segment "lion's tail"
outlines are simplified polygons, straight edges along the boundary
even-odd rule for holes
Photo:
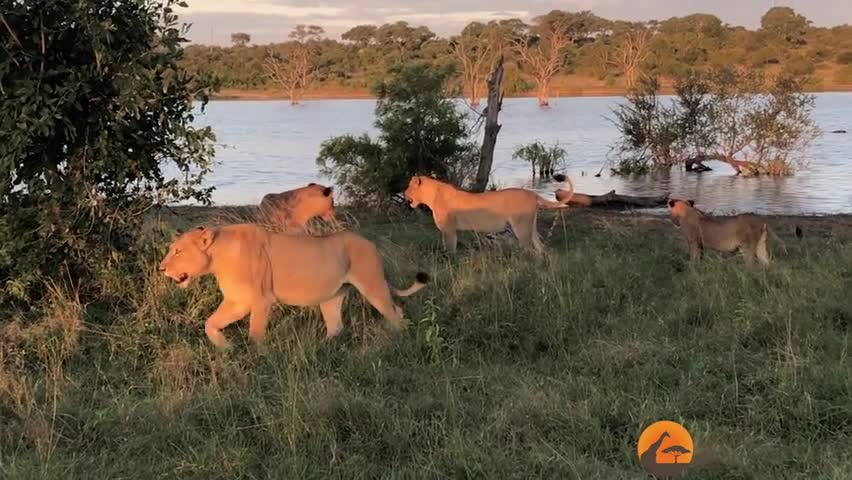
[[[569,188],[566,195],[566,191],[561,189],[556,191],[558,202],[554,202],[567,206],[569,204],[575,193],[575,188],[573,182],[569,176],[561,174],[557,174],[553,176],[554,180],[560,182],[567,181]]]
[[[400,297],[406,297],[412,295],[426,286],[429,280],[429,275],[423,272],[419,272],[416,276],[413,284],[409,288],[402,290],[392,288],[395,294]]]
[[[537,204],[539,208],[550,209],[559,209],[568,208],[569,205],[555,201],[547,200],[539,197],[537,200]]]

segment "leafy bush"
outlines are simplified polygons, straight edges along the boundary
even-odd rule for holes
[[[128,2],[117,0],[34,0],[25,2],[6,2],[3,12],[6,34],[2,40],[6,55],[0,56],[0,133],[0,296],[26,297],[38,291],[32,288],[43,276],[58,275],[80,282],[106,264],[119,262],[132,246],[133,234],[143,211],[156,203],[192,199],[203,202],[209,198],[209,190],[197,189],[213,154],[211,130],[192,127],[194,99],[206,103],[209,90],[207,80],[189,75],[179,66],[186,27],[179,27],[172,9],[181,4],[171,0],[160,2]],[[181,174],[183,180],[169,179],[169,172]]]
[[[375,141],[365,134],[358,137],[347,135],[332,138],[322,143],[317,161],[322,174],[332,178],[350,201],[363,204],[377,204],[386,201],[406,187],[409,178],[416,174],[427,174],[461,186],[471,176],[478,162],[478,150],[470,141],[465,122],[465,115],[458,110],[445,86],[453,73],[450,68],[436,68],[420,63],[395,66],[390,80],[374,87],[377,98],[375,125],[381,133]]]
[[[696,162],[717,160],[729,163],[739,173],[758,173],[776,175],[789,175],[802,163],[801,153],[820,132],[811,116],[814,105],[814,96],[801,93],[804,79],[782,74],[768,84],[761,72],[723,68],[700,75],[692,74],[676,84],[677,97],[666,105],[657,98],[659,84],[653,79],[643,82],[637,90],[628,97],[628,103],[614,108],[614,123],[622,135],[615,147],[619,159],[613,173],[628,173],[645,171],[652,167],[666,168],[684,163],[688,168]]]
[[[547,146],[538,140],[526,145],[518,146],[513,153],[513,159],[521,159],[531,164],[532,172],[532,177],[535,178],[537,170],[542,179],[551,175],[558,169],[566,163],[567,151],[557,144]]]

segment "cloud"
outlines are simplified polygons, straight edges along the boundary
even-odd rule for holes
[[[293,18],[324,17],[332,17],[339,16],[345,11],[345,7],[315,6],[293,6],[271,1],[244,1],[240,2],[232,0],[196,0],[190,4],[186,14],[255,14],[267,16],[275,16]]]
[[[231,32],[241,31],[251,34],[254,43],[266,43],[284,40],[289,29],[300,23],[322,25],[330,38],[338,38],[341,33],[358,24],[379,24],[402,20],[418,25],[426,25],[442,37],[457,33],[466,23],[475,20],[487,21],[493,19],[520,18],[526,21],[554,9],[579,10],[592,10],[595,14],[612,19],[633,20],[664,19],[698,12],[715,14],[727,23],[754,28],[759,25],[760,17],[769,6],[768,2],[745,2],[741,0],[478,0],[436,0],[427,3],[419,0],[186,0],[191,4],[188,9],[179,12],[183,21],[195,23],[190,33],[190,40],[206,43],[229,44]],[[808,2],[796,2],[797,10],[818,25],[832,25],[852,22],[852,0],[812,0]]]

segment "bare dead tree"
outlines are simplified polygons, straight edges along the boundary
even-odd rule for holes
[[[513,40],[513,49],[528,66],[537,86],[537,98],[540,106],[549,106],[549,91],[551,80],[562,67],[562,53],[565,48],[574,44],[575,38],[570,34],[569,25],[565,22],[557,21],[555,22],[541,22],[536,28],[537,35],[533,38],[517,38]]]
[[[324,33],[323,28],[315,25],[300,25],[295,27],[288,36],[292,40],[285,47],[287,52],[283,55],[270,49],[264,63],[264,67],[268,76],[288,92],[291,104],[299,104],[301,91],[309,86],[314,60],[316,53],[315,45]]]
[[[269,50],[266,60],[264,62],[264,67],[267,76],[282,87],[288,94],[292,105],[299,104],[299,90],[303,80],[302,73],[303,69],[300,65],[300,59],[295,56],[283,56],[273,50]]]
[[[470,106],[478,106],[480,102],[480,95],[479,88],[482,83],[485,76],[485,70],[490,62],[491,57],[492,45],[488,42],[476,37],[461,35],[451,45],[452,51],[462,68],[462,78],[464,91],[468,93]]]
[[[301,24],[295,26],[288,36],[291,39],[295,41],[294,50],[295,64],[301,80],[301,88],[307,88],[310,81],[310,76],[313,65],[313,60],[316,55],[315,48],[315,44],[321,37],[325,33],[322,27],[315,25],[307,25]]]
[[[492,167],[494,151],[498,134],[502,126],[498,122],[498,116],[503,100],[502,83],[504,74],[503,59],[501,54],[487,82],[488,90],[488,104],[485,113],[486,118],[483,144],[480,153],[480,160],[472,191],[477,192],[483,192],[487,186]]]
[[[634,88],[641,73],[641,68],[642,64],[647,58],[650,53],[649,42],[651,35],[651,30],[643,29],[627,32],[624,36],[619,46],[617,47],[613,57],[609,62],[621,71],[625,78],[627,88],[630,89]]]

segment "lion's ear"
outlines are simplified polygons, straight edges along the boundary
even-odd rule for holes
[[[687,201],[690,207],[694,207],[695,203],[693,200],[689,200]]]
[[[422,178],[420,176],[416,176],[416,177],[418,181],[418,185],[422,185]]]
[[[216,231],[211,229],[205,229],[204,227],[200,227],[199,230],[202,230],[201,234],[199,238],[199,243],[202,249],[203,250],[207,250],[214,241],[216,236]]]
[[[325,197],[327,197],[331,195],[333,190],[332,191],[332,187],[326,187],[322,192]]]
[[[308,187],[316,185],[316,183],[312,182],[307,185]]]
[[[670,208],[674,208],[676,201],[671,199],[668,202],[669,209]]]

